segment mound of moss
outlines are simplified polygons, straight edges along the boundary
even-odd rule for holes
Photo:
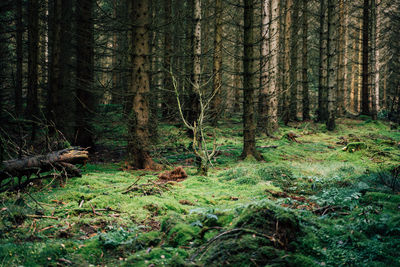
[[[233,222],[230,228],[217,234],[208,240],[192,257],[193,260],[198,260],[206,265],[219,266],[266,266],[280,266],[289,264],[285,256],[294,249],[293,243],[301,232],[297,218],[292,212],[266,201],[263,201],[244,208]]]

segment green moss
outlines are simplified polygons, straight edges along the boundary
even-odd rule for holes
[[[167,237],[168,244],[174,247],[185,246],[189,245],[189,242],[193,240],[197,236],[199,232],[199,228],[187,224],[181,223],[180,223],[172,227],[170,231],[168,232]]]

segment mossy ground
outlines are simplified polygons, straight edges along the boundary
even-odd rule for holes
[[[48,184],[36,185],[27,193],[5,193],[1,195],[0,220],[0,266],[44,266],[69,265],[81,266],[94,265],[158,266],[162,265],[177,266],[227,265],[240,266],[342,266],[346,265],[373,266],[400,266],[400,195],[382,183],[382,174],[400,163],[400,132],[379,121],[341,119],[335,132],[328,132],[323,124],[299,123],[280,128],[276,140],[259,135],[257,144],[266,162],[239,161],[242,145],[241,124],[234,120],[229,124],[220,125],[217,130],[220,151],[207,177],[197,176],[190,147],[190,140],[183,129],[168,125],[161,126],[159,136],[161,140],[154,153],[157,161],[174,166],[183,165],[189,176],[186,180],[170,186],[160,194],[144,195],[139,192],[122,193],[138,178],[138,184],[147,183],[157,180],[157,172],[124,170],[124,163],[94,163],[84,166],[84,177],[70,179],[61,187],[57,181]],[[343,150],[346,142],[363,142],[367,146],[352,153]],[[298,143],[282,138],[288,131],[299,135]],[[50,216],[54,218],[28,218],[27,214]],[[231,234],[232,229],[244,229]],[[274,242],[265,236],[274,236]]]

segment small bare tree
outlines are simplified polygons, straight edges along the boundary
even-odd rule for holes
[[[219,89],[213,91],[211,95],[206,96],[201,89],[203,87],[208,83],[201,85],[197,83],[192,83],[193,88],[198,96],[199,106],[199,111],[197,119],[191,124],[186,120],[184,116],[180,99],[179,88],[178,82],[171,71],[170,72],[177,101],[180,115],[183,122],[186,127],[193,132],[193,143],[192,147],[195,154],[197,158],[198,175],[207,176],[208,170],[210,165],[212,166],[211,160],[216,154],[217,150],[216,135],[214,129],[213,136],[213,146],[211,152],[207,148],[207,142],[205,136],[205,118],[206,112],[209,108],[211,102],[217,93]]]

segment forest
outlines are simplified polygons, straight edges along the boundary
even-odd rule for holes
[[[400,0],[0,0],[0,266],[350,266],[400,266]]]

